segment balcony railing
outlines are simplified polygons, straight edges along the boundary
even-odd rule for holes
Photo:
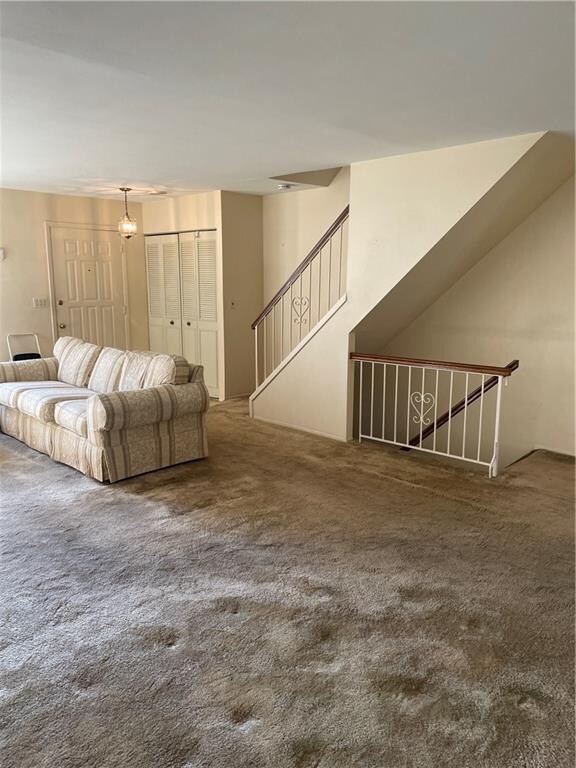
[[[477,365],[420,359],[354,353],[349,357],[357,363],[357,396],[358,440],[368,439],[486,466],[490,477],[497,476],[499,463],[502,386],[519,366],[518,361],[513,361],[504,367]]]

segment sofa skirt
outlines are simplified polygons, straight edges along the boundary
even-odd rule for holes
[[[2,432],[19,440],[59,462],[75,468],[87,476],[102,482],[107,481],[113,482],[166,467],[202,458],[208,455],[205,419],[205,413],[192,414],[170,421],[137,428],[107,432],[92,432],[87,439],[55,424],[42,422],[13,408],[0,405],[0,428]]]
[[[78,470],[87,476],[103,482],[109,479],[107,469],[105,453],[103,448],[93,445],[86,439],[53,423],[46,423],[38,420],[13,408],[2,406],[0,410],[0,428],[2,432],[23,442],[30,447],[47,455],[54,460],[72,467]]]

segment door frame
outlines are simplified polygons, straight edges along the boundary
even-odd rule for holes
[[[57,326],[57,315],[52,245],[52,233],[54,229],[63,228],[70,228],[90,231],[113,232],[118,233],[117,226],[110,225],[55,221],[46,220],[45,225],[45,239],[47,262],[49,294],[49,304],[51,317],[52,339],[54,345],[58,339]],[[126,345],[126,349],[130,349],[131,345],[130,330],[130,310],[128,290],[128,283],[126,249],[126,243],[119,235],[121,250],[121,261],[123,285],[123,302],[126,308],[124,316],[124,322]]]

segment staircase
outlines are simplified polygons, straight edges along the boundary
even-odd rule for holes
[[[411,449],[438,452],[485,466],[493,477],[499,471],[499,396],[512,371],[510,366],[450,364],[427,360],[403,361],[387,361],[386,375],[373,359],[351,357],[351,352],[385,353],[387,344],[406,328],[523,221],[572,174],[572,146],[556,135],[538,133],[393,157],[352,165],[350,195],[353,223],[346,208],[254,321],[256,388],[249,400],[252,417],[339,440],[351,440],[355,432],[363,439],[377,439]],[[360,371],[367,375],[361,387],[371,388],[374,361],[375,393],[363,389],[362,424],[358,416]],[[392,434],[394,402],[389,399],[398,382],[399,399],[396,421],[400,431]],[[387,395],[376,390],[386,380]],[[431,403],[430,394],[434,394],[434,411],[427,411]],[[439,392],[435,396],[437,372]]]
[[[346,277],[349,207],[347,206],[281,287],[252,324],[252,328],[255,332],[256,389],[251,398],[251,403],[268,385],[282,369],[315,334],[346,300]]]

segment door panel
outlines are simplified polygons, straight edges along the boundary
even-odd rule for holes
[[[150,350],[157,352],[182,355],[182,347],[178,241],[178,235],[161,235],[159,236],[148,236],[145,243],[146,251],[149,315]]]
[[[217,264],[216,233],[212,231],[180,233],[180,267],[182,298],[182,330],[184,354],[189,362],[203,365],[205,382],[211,396],[219,397],[218,378],[218,324],[217,301]]]
[[[208,329],[199,329],[199,342],[201,363],[204,367],[204,376],[206,385],[211,395],[218,392],[218,335],[217,331]],[[217,394],[212,395],[217,397]]]
[[[201,361],[198,342],[198,331],[197,327],[192,327],[191,321],[185,321],[182,329],[183,345],[183,355],[190,363],[201,364]]]
[[[126,348],[127,341],[125,320],[127,308],[124,302],[125,289],[123,276],[121,243],[117,233],[109,231],[55,226],[50,229],[53,274],[58,336],[72,335],[100,345]]]

